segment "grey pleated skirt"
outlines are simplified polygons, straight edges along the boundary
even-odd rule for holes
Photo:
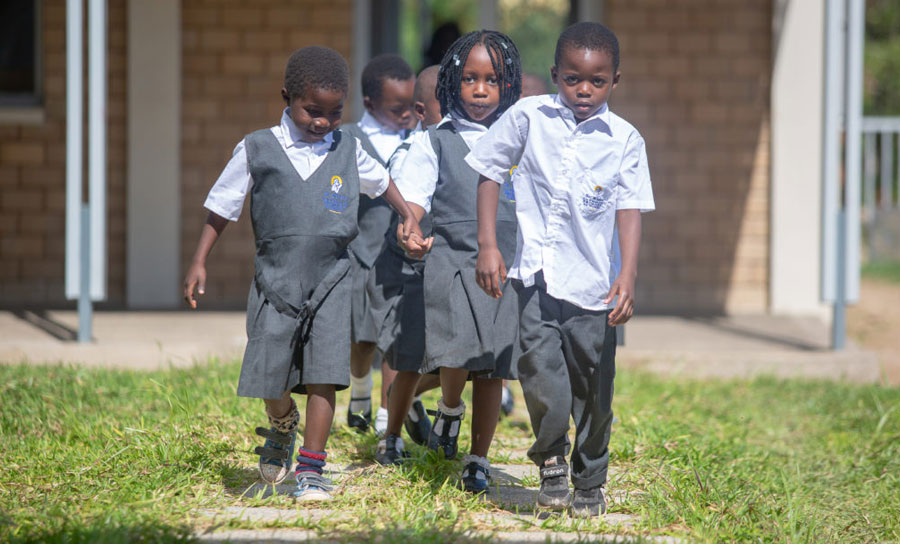
[[[351,279],[349,273],[335,286],[322,303],[314,318],[310,337],[303,349],[302,366],[299,347],[292,346],[292,340],[296,326],[296,320],[280,313],[266,299],[254,280],[249,293],[246,325],[248,340],[243,360],[237,392],[238,396],[275,399],[280,398],[287,389],[299,393],[306,393],[305,384],[333,384],[337,390],[348,388],[350,379],[349,363],[350,355],[350,295]]]
[[[375,324],[375,320],[371,314],[371,308],[366,291],[366,286],[370,269],[360,261],[358,257],[351,253],[350,259],[351,265],[349,275],[352,281],[352,290],[350,295],[351,303],[351,339],[352,343],[369,342],[373,343],[377,341],[377,332]]]

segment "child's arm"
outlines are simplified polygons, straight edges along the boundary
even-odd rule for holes
[[[507,273],[502,255],[498,249],[496,237],[496,220],[500,188],[499,184],[482,175],[479,180],[477,191],[478,253],[476,267],[476,280],[479,286],[490,296],[499,299],[502,295],[501,285],[506,281]]]
[[[430,249],[433,242],[433,237],[424,240],[419,222],[424,215],[424,210],[419,206],[407,202],[403,197],[392,180],[391,180],[386,191],[382,195],[385,199],[398,213],[402,220],[402,232],[398,232],[398,241],[401,247],[412,257],[421,259]],[[413,206],[420,209],[414,212]]]
[[[205,291],[206,274],[205,261],[215,243],[227,225],[229,221],[213,212],[209,212],[206,223],[203,227],[200,238],[189,269],[184,281],[184,298],[194,310],[197,306],[197,301],[194,297],[194,289],[197,288],[198,295],[203,295]]]
[[[622,268],[617,278],[613,284],[604,302],[608,304],[614,297],[618,296],[616,307],[611,311],[608,317],[609,325],[614,326],[626,323],[632,317],[634,304],[634,291],[637,272],[637,265],[641,233],[641,213],[639,209],[625,209],[616,211],[616,218],[622,262]]]

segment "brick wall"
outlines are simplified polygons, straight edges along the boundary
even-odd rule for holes
[[[613,110],[634,124],[646,139],[658,211],[645,215],[637,305],[640,311],[691,313],[736,313],[766,310],[768,289],[769,90],[771,66],[771,2],[734,0],[606,0],[605,19],[620,39],[622,78],[610,101]]]
[[[42,7],[43,84],[45,121],[40,124],[18,124],[0,121],[0,307],[37,306],[59,306],[68,304],[64,297],[65,169],[66,84],[65,25],[66,17],[64,0],[44,0]],[[125,243],[125,143],[126,79],[125,0],[110,0],[108,35],[108,178],[108,259],[109,299],[112,304],[121,303],[124,297]]]
[[[349,60],[352,48],[352,5],[350,0],[183,0],[182,201],[182,270],[186,271],[206,216],[202,205],[208,191],[231,156],[234,145],[248,132],[277,124],[284,106],[280,96],[285,64],[292,50],[309,45],[324,45],[334,48]],[[229,225],[207,262],[207,292],[201,303],[207,307],[243,307],[246,303],[247,290],[253,273],[253,238],[246,205],[239,222]],[[351,93],[358,84],[351,81]]]

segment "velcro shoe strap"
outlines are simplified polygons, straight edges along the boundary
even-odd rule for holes
[[[263,446],[257,446],[254,451],[254,453],[263,457],[274,459],[278,459],[285,460],[289,458],[289,453],[287,450],[271,448],[261,447]]]
[[[541,479],[557,477],[566,477],[568,474],[568,465],[558,465],[556,466],[544,467],[540,469],[540,475]]]
[[[261,427],[256,427],[255,432],[258,435],[277,444],[288,446],[291,444],[292,439],[291,435],[278,432],[274,430]]]

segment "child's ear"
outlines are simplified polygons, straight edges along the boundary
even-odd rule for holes
[[[616,72],[615,76],[614,76],[612,84],[613,88],[615,88],[619,81],[621,73],[620,72]]]
[[[557,86],[558,86],[558,80],[557,82],[558,72],[557,68],[554,64],[554,66],[551,66],[550,71],[552,83]]]
[[[285,88],[282,88],[281,93],[283,99],[288,107],[290,107],[290,98]]]
[[[365,108],[370,112],[372,112],[374,108],[374,106],[373,102],[370,97],[364,95],[363,99],[363,103]]]
[[[426,111],[424,103],[420,101],[416,101],[414,104],[414,111],[415,115],[419,120],[419,121],[424,123],[426,115]]]

